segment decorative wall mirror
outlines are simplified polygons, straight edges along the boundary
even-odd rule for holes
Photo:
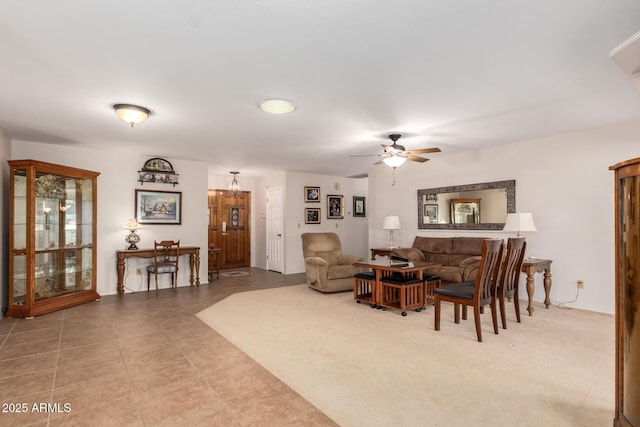
[[[507,214],[515,212],[515,180],[501,181],[417,190],[418,212],[418,229],[464,229],[487,230],[502,230]]]

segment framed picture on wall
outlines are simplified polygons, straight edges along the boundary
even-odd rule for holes
[[[353,217],[366,217],[366,207],[365,203],[366,199],[365,196],[353,196]]]
[[[147,190],[141,190],[135,189],[135,214],[137,222],[141,224],[172,224],[177,225],[181,224],[181,209],[182,205],[181,192],[171,192]]]
[[[319,203],[320,201],[320,187],[310,186],[305,186],[304,189],[304,202],[315,202]]]
[[[321,223],[320,214],[320,208],[305,208],[305,224],[319,224]]]
[[[327,219],[342,219],[344,215],[343,210],[344,210],[343,199],[343,195],[327,195]]]
[[[424,204],[423,208],[424,222],[427,223],[437,223],[438,221],[438,205],[436,204]]]

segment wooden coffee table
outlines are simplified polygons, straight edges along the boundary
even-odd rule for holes
[[[425,286],[423,279],[423,271],[428,268],[441,265],[433,262],[391,262],[387,260],[374,261],[353,263],[354,267],[371,269],[375,274],[375,282],[373,283],[372,302],[372,307],[382,307],[399,310],[406,314],[406,310],[417,309],[421,309],[426,306],[427,298]],[[401,294],[419,295],[419,297],[411,297],[411,304],[405,304],[401,296],[397,302],[395,298],[386,298],[385,295],[392,295],[385,291],[382,279],[387,276],[391,276],[394,273],[415,273],[416,278],[420,280],[420,284],[408,285],[399,285],[411,287],[404,290]],[[396,288],[391,283],[388,288]]]

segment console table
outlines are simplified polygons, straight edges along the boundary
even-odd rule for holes
[[[143,248],[136,250],[116,250],[117,260],[117,289],[119,295],[124,295],[125,259],[137,257],[138,258],[154,258],[154,248]],[[192,246],[181,246],[179,250],[180,252],[180,256],[189,254],[190,274],[190,285],[194,285],[194,271],[195,273],[195,283],[198,288],[200,284],[199,272],[200,264],[200,257],[199,255],[200,247]]]
[[[526,273],[527,276],[526,281],[526,286],[528,297],[528,305],[527,309],[531,317],[535,309],[533,306],[532,301],[534,290],[534,274],[537,272],[543,272],[544,277],[543,281],[545,292],[545,300],[544,302],[547,309],[549,308],[550,304],[551,274],[551,266],[552,260],[532,258],[527,258],[523,260],[522,268],[522,272]]]
[[[387,256],[391,256],[393,249],[389,248],[372,248],[371,250],[370,248],[371,254],[371,260],[375,260],[376,255]]]

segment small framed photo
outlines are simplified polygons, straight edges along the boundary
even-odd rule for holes
[[[143,224],[168,224],[181,225],[181,207],[182,205],[181,192],[173,192],[146,190],[141,190],[135,189],[135,216],[138,223]]]
[[[365,202],[366,200],[365,196],[353,196],[353,217],[366,217],[366,206]]]
[[[305,208],[305,224],[319,224],[321,223],[320,214],[320,208]]]
[[[425,223],[437,223],[438,221],[438,205],[436,204],[424,204],[423,208],[424,222]]]
[[[344,195],[327,195],[327,219],[342,219],[344,215],[344,207],[343,203]]]
[[[320,187],[310,186],[305,186],[304,189],[304,202],[315,202],[319,203],[320,201]]]

